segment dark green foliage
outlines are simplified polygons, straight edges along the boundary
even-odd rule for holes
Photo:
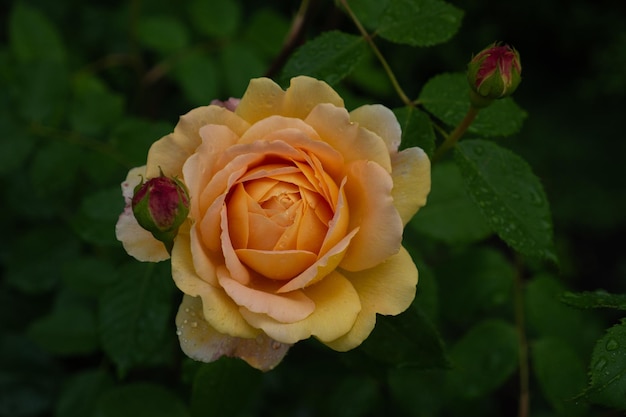
[[[325,416],[329,417],[426,416],[515,416],[524,372],[529,371],[530,416],[592,417],[617,415],[626,411],[626,263],[623,249],[626,221],[623,122],[625,95],[623,3],[573,1],[565,7],[538,0],[518,5],[505,2],[447,2],[440,0],[351,0],[347,2],[384,57],[409,99],[402,98],[365,38],[349,18],[342,2],[309,2],[302,32],[292,33],[300,5],[296,2],[265,3],[250,0],[109,2],[10,0],[0,7],[0,188],[3,238],[0,242],[0,417],[84,417]],[[115,237],[115,225],[124,205],[120,185],[130,168],[145,164],[150,144],[172,131],[180,115],[214,100],[242,96],[250,79],[269,73],[284,87],[292,76],[307,74],[327,81],[341,94],[350,110],[360,104],[381,103],[393,109],[402,129],[401,149],[419,145],[431,158],[446,137],[463,120],[470,106],[464,70],[473,53],[498,40],[510,42],[522,53],[523,81],[514,98],[497,101],[479,114],[455,148],[432,164],[432,188],[427,204],[405,228],[404,242],[420,271],[416,299],[408,310],[395,317],[379,316],[371,336],[356,350],[339,354],[312,340],[296,344],[276,370],[263,374],[237,359],[225,358],[207,365],[191,361],[180,351],[174,319],[182,295],[171,280],[170,263],[144,264],[129,257]]]

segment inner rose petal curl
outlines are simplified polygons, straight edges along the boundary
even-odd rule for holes
[[[266,77],[252,80],[240,102],[233,99],[194,109],[181,117],[173,132],[152,144],[145,166],[131,170],[121,188],[128,204],[133,188],[141,179],[164,175],[181,180],[188,188],[190,200],[189,218],[180,228],[171,253],[172,277],[184,296],[176,321],[182,349],[188,356],[201,361],[212,361],[224,355],[240,357],[258,369],[269,370],[278,364],[292,344],[312,336],[337,351],[347,351],[363,343],[374,327],[377,314],[396,315],[408,308],[414,298],[418,274],[411,257],[401,245],[404,226],[425,202],[430,189],[430,160],[420,148],[399,149],[401,129],[392,111],[381,105],[365,105],[348,113],[340,96],[326,83],[303,75],[292,79],[286,91]],[[139,227],[128,207],[118,221],[115,232],[129,254],[141,261],[157,262],[170,257],[163,244]]]

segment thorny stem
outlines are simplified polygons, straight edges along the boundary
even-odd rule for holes
[[[401,87],[392,70],[388,63],[378,48],[370,35],[362,25],[349,6],[347,0],[340,0],[340,2],[365,40],[367,41],[370,47],[381,64],[395,90],[405,105],[413,107],[414,103],[410,100]]]
[[[519,348],[519,398],[518,417],[527,417],[529,414],[529,371],[528,344],[525,331],[525,320],[524,303],[523,286],[522,263],[518,256],[516,260],[516,268],[514,288],[515,315],[516,329],[518,334]]]
[[[473,106],[471,106],[464,118],[454,130],[450,134],[439,147],[436,151],[433,157],[433,162],[439,160],[447,151],[453,147],[464,134],[472,123],[476,117],[480,109]]]

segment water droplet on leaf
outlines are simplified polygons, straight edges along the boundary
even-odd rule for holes
[[[611,339],[607,341],[606,346],[606,350],[611,351],[615,350],[619,348],[619,344],[616,339]]]

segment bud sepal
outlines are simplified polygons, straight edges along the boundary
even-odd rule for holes
[[[160,176],[142,182],[135,187],[132,202],[133,215],[141,227],[152,233],[153,237],[163,243],[170,254],[179,228],[186,219],[189,212],[189,196],[188,191],[184,183],[176,178],[166,176],[161,172]]]
[[[468,65],[467,76],[471,90],[470,95],[470,99],[473,106],[477,108],[483,108],[489,105],[494,100],[510,96],[517,88],[521,81],[521,63],[519,53],[513,48],[507,45],[502,45],[494,43],[474,56]]]

